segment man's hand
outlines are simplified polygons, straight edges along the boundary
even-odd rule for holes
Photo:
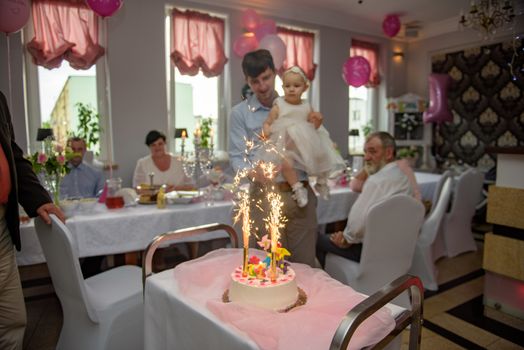
[[[348,243],[345,239],[341,230],[330,235],[330,241],[335,245],[340,248],[345,249],[349,248],[351,245],[351,243]]]
[[[65,216],[64,214],[59,207],[56,206],[52,203],[46,203],[41,206],[37,209],[37,213],[42,220],[47,224],[51,224],[51,220],[49,216],[51,214],[55,214],[64,224],[65,222]]]
[[[320,112],[311,111],[308,116],[307,121],[313,124],[317,130],[320,126],[321,126],[324,118]]]

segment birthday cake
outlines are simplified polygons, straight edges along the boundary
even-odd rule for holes
[[[231,282],[229,292],[229,300],[235,302],[241,302],[260,307],[277,311],[282,311],[294,306],[297,302],[299,295],[297,284],[295,278],[295,273],[290,267],[285,270],[277,269],[277,277],[275,281],[271,281],[268,275],[267,277],[249,275],[244,277],[242,266],[238,266],[231,275]],[[261,269],[266,268],[261,265]]]

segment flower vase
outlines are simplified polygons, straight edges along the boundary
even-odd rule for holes
[[[44,188],[48,191],[52,198],[53,199],[53,203],[58,206],[59,205],[60,195],[60,186],[61,178],[59,175],[55,174],[46,174],[44,180]]]

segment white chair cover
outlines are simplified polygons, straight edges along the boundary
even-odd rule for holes
[[[452,186],[452,178],[447,176],[445,183],[439,190],[440,194],[438,198],[434,203],[433,209],[423,223],[420,234],[418,238],[409,274],[418,276],[421,280],[425,289],[436,291],[438,290],[437,275],[437,271],[434,263],[435,259],[433,253],[433,245],[436,239],[439,235],[441,223],[449,203]]]
[[[141,269],[134,266],[123,266],[107,271],[84,280],[81,272],[74,238],[68,228],[55,216],[51,215],[52,225],[47,225],[39,219],[35,219],[35,228],[45,256],[55,291],[61,303],[63,312],[63,325],[56,349],[143,349],[143,306],[141,276]]]
[[[477,247],[474,240],[471,228],[471,222],[475,212],[475,208],[482,198],[482,190],[484,175],[475,169],[471,168],[460,175],[456,181],[450,212],[445,215],[442,227],[446,253],[447,257],[453,257],[464,252],[472,251],[476,251]]]
[[[361,259],[359,263],[334,254],[328,253],[326,257],[325,269],[332,277],[362,293],[370,295],[400,276],[407,273],[410,268],[417,239],[422,223],[424,215],[424,207],[421,202],[407,195],[399,194],[374,205],[368,210],[366,221],[366,231],[364,237]],[[409,308],[409,300],[405,298],[397,299],[396,303],[405,308]]]

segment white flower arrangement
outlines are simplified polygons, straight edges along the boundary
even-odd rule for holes
[[[413,131],[415,127],[420,126],[421,122],[417,120],[415,115],[413,114],[404,113],[401,117],[396,123],[401,128],[408,131],[409,132]]]

